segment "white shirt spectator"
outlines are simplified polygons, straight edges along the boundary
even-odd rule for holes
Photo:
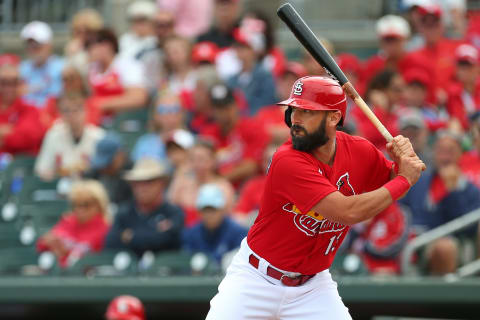
[[[138,55],[145,50],[156,46],[157,41],[155,36],[139,37],[133,33],[128,32],[121,36],[119,42],[119,53],[122,58],[133,59],[138,59]]]
[[[86,124],[80,141],[75,141],[71,134],[70,129],[64,122],[60,120],[55,123],[48,131],[43,141],[41,149],[35,164],[35,173],[39,176],[46,179],[53,179],[58,172],[72,172],[81,171],[88,169],[91,157],[93,156],[97,142],[104,137],[105,131],[101,128],[90,124]]]

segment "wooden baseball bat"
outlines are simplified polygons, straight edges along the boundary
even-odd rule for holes
[[[323,68],[340,83],[346,93],[356,104],[379,131],[385,139],[389,142],[393,139],[393,137],[372,111],[362,98],[337,64],[312,31],[290,3],[286,3],[278,9],[277,14],[281,19],[285,23],[300,42]]]

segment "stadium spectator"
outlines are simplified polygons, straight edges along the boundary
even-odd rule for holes
[[[241,242],[245,237],[247,233],[247,229],[239,225],[230,218],[226,209],[226,201],[225,196],[219,186],[215,184],[204,184],[198,191],[198,195],[196,201],[196,207],[199,211],[201,215],[201,222],[184,231],[183,240],[183,248],[188,251],[193,253],[200,252],[205,253],[220,264],[223,256],[227,253],[239,247]]]
[[[418,7],[419,12],[421,17],[420,22],[420,31],[425,41],[424,47],[412,52],[409,56],[425,63],[425,67],[431,78],[431,84],[428,101],[437,104],[445,104],[447,97],[446,89],[449,83],[452,79],[454,75],[455,59],[455,53],[456,47],[461,43],[457,40],[447,39],[444,35],[444,25],[442,21],[442,10],[437,4],[426,4]]]
[[[57,122],[48,130],[35,163],[35,173],[41,178],[45,180],[51,180],[59,176],[75,176],[80,174],[88,169],[90,164],[90,160],[94,152],[96,144],[105,134],[103,129],[86,122],[85,97],[79,93],[71,93],[61,96],[58,103],[61,119],[62,120]]]
[[[428,102],[427,97],[431,81],[429,75],[426,71],[421,69],[412,68],[404,73],[404,78],[406,83],[405,94],[405,105],[409,108],[413,108],[419,110],[424,118],[429,130],[433,132],[440,129],[448,127],[449,118],[445,109],[441,106],[434,105]],[[401,109],[398,113],[402,113]]]
[[[172,172],[178,173],[180,174],[188,169],[189,165],[189,156],[188,152],[190,148],[194,145],[195,141],[195,137],[188,131],[183,129],[177,129],[166,137],[166,149],[167,157],[171,166]]]
[[[210,99],[209,90],[211,87],[220,81],[220,80],[214,66],[201,66],[196,69],[197,79],[193,95],[193,99],[194,105],[188,127],[195,133],[201,132],[205,127],[214,123],[213,112],[213,107]]]
[[[451,83],[448,89],[447,109],[450,116],[460,122],[464,130],[468,130],[469,126],[469,117],[480,110],[480,58],[478,50],[474,46],[467,44],[462,44],[457,48],[455,53],[456,63],[456,81]]]
[[[243,182],[257,173],[264,148],[268,142],[268,136],[262,124],[252,118],[250,119],[242,118],[239,113],[239,109],[234,97],[233,92],[228,86],[219,83],[213,86],[210,90],[210,96],[214,110],[215,124],[207,127],[199,134],[203,137],[210,140],[214,143],[216,150],[216,156],[220,175],[226,178],[237,187]]]
[[[70,28],[71,28],[71,36],[64,48],[64,53],[67,63],[73,66],[80,71],[82,77],[87,77],[88,69],[88,54],[85,47],[87,39],[91,33],[100,30],[104,25],[103,19],[99,12],[91,8],[86,8],[81,10],[80,10],[73,16]]]
[[[4,56],[0,56],[4,63],[0,65],[0,154],[5,153],[16,154],[23,153],[36,154],[40,147],[43,136],[45,132],[45,124],[40,121],[39,110],[25,103],[20,94],[21,81],[17,64],[10,64],[16,62]]]
[[[216,184],[222,191],[226,202],[225,207],[228,212],[232,210],[235,198],[235,191],[229,181],[217,174],[217,168],[215,158],[215,150],[211,144],[205,141],[199,141],[193,146],[189,152],[189,156],[190,164],[187,170],[176,172],[173,178],[168,191],[167,196],[170,202],[183,208],[186,214],[185,225],[190,226],[198,221],[199,216],[195,206],[199,188],[203,185],[208,184]]]
[[[247,20],[252,19],[257,20],[263,22],[263,27],[262,31],[265,41],[265,45],[264,50],[259,52],[259,60],[262,66],[268,71],[274,75],[275,79],[282,74],[286,66],[287,59],[283,51],[280,47],[276,45],[273,26],[270,20],[264,12],[259,10],[252,10],[245,13],[243,20]]]
[[[236,205],[233,211],[234,213],[234,219],[241,224],[249,227],[251,226],[258,213],[263,195],[263,191],[265,186],[268,167],[273,156],[277,148],[276,144],[270,144],[264,151],[263,155],[261,172],[256,176],[248,180],[241,189]]]
[[[410,227],[410,219],[407,213],[403,211],[397,203],[394,203],[370,220],[352,226],[342,247],[349,252],[354,253],[360,256],[369,273],[378,274],[400,274],[400,254],[407,243]]]
[[[429,63],[422,60],[422,58],[408,54],[404,45],[410,34],[410,29],[408,23],[401,16],[387,15],[378,20],[376,27],[377,34],[379,41],[380,48],[378,53],[370,58],[366,61],[360,79],[361,87],[366,88],[375,76],[386,70],[391,70],[403,74],[408,70],[412,68],[419,69],[426,69],[425,65]]]
[[[270,105],[276,102],[275,91],[275,83],[271,72],[265,69],[260,60],[262,54],[266,48],[266,41],[264,33],[265,25],[264,21],[257,19],[247,17],[242,20],[240,28],[235,29],[234,34],[235,41],[234,46],[236,54],[242,65],[240,72],[236,74],[228,80],[228,85],[235,89],[240,89],[244,94],[248,104],[249,115],[253,116],[264,106]]]
[[[188,39],[177,36],[171,36],[165,40],[164,46],[165,58],[165,66],[167,73],[167,89],[180,96],[182,105],[188,109],[192,109],[193,99],[193,91],[195,87],[196,77],[192,60],[192,44]]]
[[[145,76],[148,89],[151,94],[155,93],[161,84],[165,75],[164,64],[164,44],[165,40],[174,34],[174,25],[175,21],[173,15],[170,11],[159,9],[156,13],[154,20],[156,43],[151,48],[147,48],[138,54],[138,58],[143,64],[145,71]]]
[[[89,170],[85,173],[84,177],[97,180],[101,182],[105,188],[109,196],[110,201],[117,205],[132,198],[132,192],[130,186],[125,180],[121,178],[121,174],[125,171],[131,169],[131,164],[124,146],[121,139],[117,134],[111,132],[108,133],[96,144],[95,151],[92,157]]]
[[[153,2],[140,0],[141,1],[135,1],[130,4],[127,9],[127,15],[130,25],[130,30],[128,31],[119,38],[119,54],[123,57],[129,59],[137,59],[139,54],[145,49],[153,47],[156,43],[154,24],[154,19],[156,11],[156,7]]]
[[[175,17],[175,33],[183,37],[190,38],[194,38],[208,30],[212,16],[213,6],[213,0],[184,0],[180,1],[162,0],[157,0],[158,7],[164,10],[170,11]]]
[[[394,71],[387,70],[380,73],[374,77],[368,87],[365,95],[367,103],[373,108],[373,111],[379,119],[394,137],[398,134],[397,124],[398,117],[395,111],[399,106],[402,106],[404,99],[405,84],[401,75]],[[351,114],[357,122],[358,126],[358,130],[361,135],[370,141],[381,150],[385,150],[385,140],[372,123],[367,118],[359,108],[354,108]]]
[[[22,30],[20,36],[25,42],[28,59],[23,61],[20,65],[20,74],[26,86],[26,91],[24,95],[26,102],[38,108],[43,108],[48,98],[60,95],[62,89],[61,74],[63,67],[63,60],[52,53],[52,42],[53,34],[49,25],[44,22],[38,21],[33,21],[26,25]]]
[[[126,172],[124,177],[131,185],[134,198],[118,208],[113,225],[106,238],[106,247],[113,249],[128,249],[140,256],[146,251],[151,251],[155,252],[167,250],[174,250],[180,248],[181,242],[181,233],[184,223],[184,214],[180,208],[169,203],[164,197],[164,191],[167,185],[168,175],[166,166],[156,160],[145,158],[136,162],[132,170]]]
[[[104,245],[104,240],[110,226],[109,205],[109,201],[107,193],[101,184],[94,180],[77,181],[73,186],[69,194],[69,198],[72,208],[72,212],[63,215],[57,224],[37,241],[37,249],[39,252],[50,251],[55,254],[61,267],[67,267],[72,265],[85,254],[89,252],[97,252],[101,251]]]
[[[409,108],[402,111],[398,119],[398,125],[399,133],[405,137],[409,138],[410,142],[411,142],[415,152],[420,159],[426,164],[427,168],[432,165],[432,152],[428,142],[430,132],[424,119],[424,117],[420,111],[416,109]]]
[[[240,0],[215,0],[214,9],[214,23],[208,31],[197,38],[197,42],[209,41],[214,43],[221,48],[226,48],[232,46],[234,42],[233,31],[238,24],[238,21],[242,8]]]
[[[138,62],[134,60],[118,57],[118,43],[115,35],[110,29],[101,29],[90,36],[87,42],[86,47],[88,51],[90,61],[89,74],[88,79],[93,95],[98,101],[98,105],[103,114],[111,115],[116,112],[137,108],[141,108],[145,106],[148,96],[145,83],[145,77],[143,66]]]
[[[463,154],[460,160],[460,165],[462,172],[466,175],[468,179],[480,189],[480,111],[472,115],[472,120],[470,129],[473,142],[473,149]]]
[[[96,125],[99,125],[101,121],[101,114],[96,99],[89,97],[89,91],[87,87],[87,84],[79,69],[67,63],[62,71],[62,84],[63,88],[62,93],[64,95],[79,93],[87,97],[85,104],[86,112],[86,122]],[[45,107],[41,111],[42,122],[46,123],[49,128],[60,116],[57,104],[58,102],[58,97],[52,97],[47,100]]]
[[[317,76],[323,75],[327,75],[325,70],[313,57],[307,50],[303,50],[302,58],[301,62],[307,71],[308,76],[309,75],[319,75]],[[319,39],[321,43],[326,49],[332,57],[335,56],[335,50],[333,45],[332,42],[325,38],[319,38]]]
[[[128,295],[116,296],[109,304],[105,316],[105,320],[146,320],[145,309],[141,301],[137,298],[133,296]]]
[[[286,141],[290,136],[290,131],[289,127],[285,125],[284,117],[285,107],[276,105],[272,105],[263,107],[259,110],[255,118],[261,123],[263,124],[269,136],[269,141],[271,142],[280,144]],[[290,95],[291,90],[295,81],[300,78],[306,75],[306,70],[299,62],[288,62],[285,67],[281,75],[277,79],[276,91],[279,101],[287,100]]]
[[[462,153],[460,137],[453,133],[443,131],[438,133],[434,148],[434,168],[430,168],[421,175],[420,179],[400,202],[406,205],[412,212],[412,230],[416,235],[433,228],[437,227],[480,207],[480,191],[464,177],[460,169],[458,163]],[[451,237],[443,237],[433,242],[427,250],[427,258],[429,270],[432,274],[439,275],[450,273],[456,270],[459,254],[459,248],[456,239]],[[474,229],[470,228],[457,235],[468,237],[474,236]]]
[[[135,161],[145,157],[157,159],[161,161],[167,160],[167,156],[165,143],[168,137],[172,135],[175,130],[183,128],[185,124],[185,112],[181,106],[178,96],[171,93],[172,92],[165,91],[159,95],[156,106],[152,110],[152,115],[150,118],[150,125],[149,125],[151,132],[141,136],[137,141],[132,151],[132,160]]]
[[[216,44],[212,42],[201,42],[197,43],[193,46],[192,53],[192,61],[196,66],[205,65],[214,65],[216,61],[217,56],[220,50]]]

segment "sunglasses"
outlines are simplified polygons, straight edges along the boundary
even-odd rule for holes
[[[172,28],[173,26],[173,21],[166,22],[162,22],[159,21],[155,22],[155,27],[159,29],[161,29]]]
[[[95,205],[95,201],[91,200],[89,201],[76,201],[72,203],[72,207],[75,208],[81,208],[79,209],[85,208],[89,208]]]
[[[166,114],[171,114],[178,113],[181,111],[181,107],[177,105],[173,105],[159,104],[156,108],[156,113],[161,115]]]

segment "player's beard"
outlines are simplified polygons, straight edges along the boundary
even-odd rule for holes
[[[326,132],[326,117],[322,119],[322,120],[317,130],[310,134],[306,130],[306,129],[300,126],[295,124],[291,126],[290,131],[292,139],[293,148],[299,151],[310,152],[317,148],[322,146],[328,142],[329,138]],[[303,136],[295,136],[294,131],[295,129],[303,131],[305,135]]]

